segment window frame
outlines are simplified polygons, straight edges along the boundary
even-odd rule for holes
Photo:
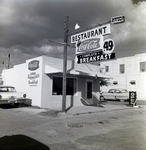
[[[139,61],[140,70],[141,74],[143,72],[146,72],[146,61],[141,61],[140,63]],[[142,68],[142,63],[145,63],[143,64],[144,68]]]
[[[125,74],[125,64],[119,64],[119,73],[121,74]]]
[[[55,95],[63,95],[62,91],[63,89],[63,77],[61,76],[53,76],[52,81],[52,93],[53,97]],[[68,89],[69,89],[67,84],[66,89],[66,95],[71,96],[76,95],[77,91],[77,78],[71,77],[67,77],[66,80],[66,82],[70,80],[71,78],[73,81],[73,89],[72,87],[73,91],[72,94],[68,94],[67,88]],[[54,78],[60,78],[61,80],[61,87],[60,85],[61,90],[60,90],[59,94],[55,91],[54,90]]]
[[[106,73],[109,72],[109,66],[105,66],[105,71]]]

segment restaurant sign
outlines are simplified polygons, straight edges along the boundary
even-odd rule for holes
[[[94,51],[101,50],[103,47],[103,36],[96,36],[98,37],[94,37],[89,39],[76,42],[76,53],[77,55],[83,53]]]
[[[98,52],[94,52],[80,55],[75,56],[77,57],[77,62],[78,64],[85,63],[94,62],[99,61],[103,61],[108,60],[115,59],[115,53],[108,53],[106,54],[102,53],[102,51]]]
[[[71,36],[71,42],[72,44],[77,42],[80,41],[81,41],[97,37],[97,36],[102,35],[102,36],[110,34],[111,30],[110,32],[110,24],[106,24],[106,25],[99,26],[89,30],[82,32],[76,34]]]

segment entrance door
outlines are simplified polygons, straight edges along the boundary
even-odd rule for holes
[[[92,95],[93,85],[92,81],[86,81],[86,98],[88,99],[92,99]]]

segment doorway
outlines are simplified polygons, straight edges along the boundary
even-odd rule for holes
[[[87,80],[86,83],[86,99],[91,100],[92,100],[92,96],[93,86],[93,81],[89,80]]]

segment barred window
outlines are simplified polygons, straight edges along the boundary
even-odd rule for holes
[[[140,62],[140,72],[146,72],[146,62]]]
[[[105,66],[105,72],[109,72],[109,66]]]
[[[124,74],[125,72],[125,65],[124,64],[120,64],[120,74]]]

